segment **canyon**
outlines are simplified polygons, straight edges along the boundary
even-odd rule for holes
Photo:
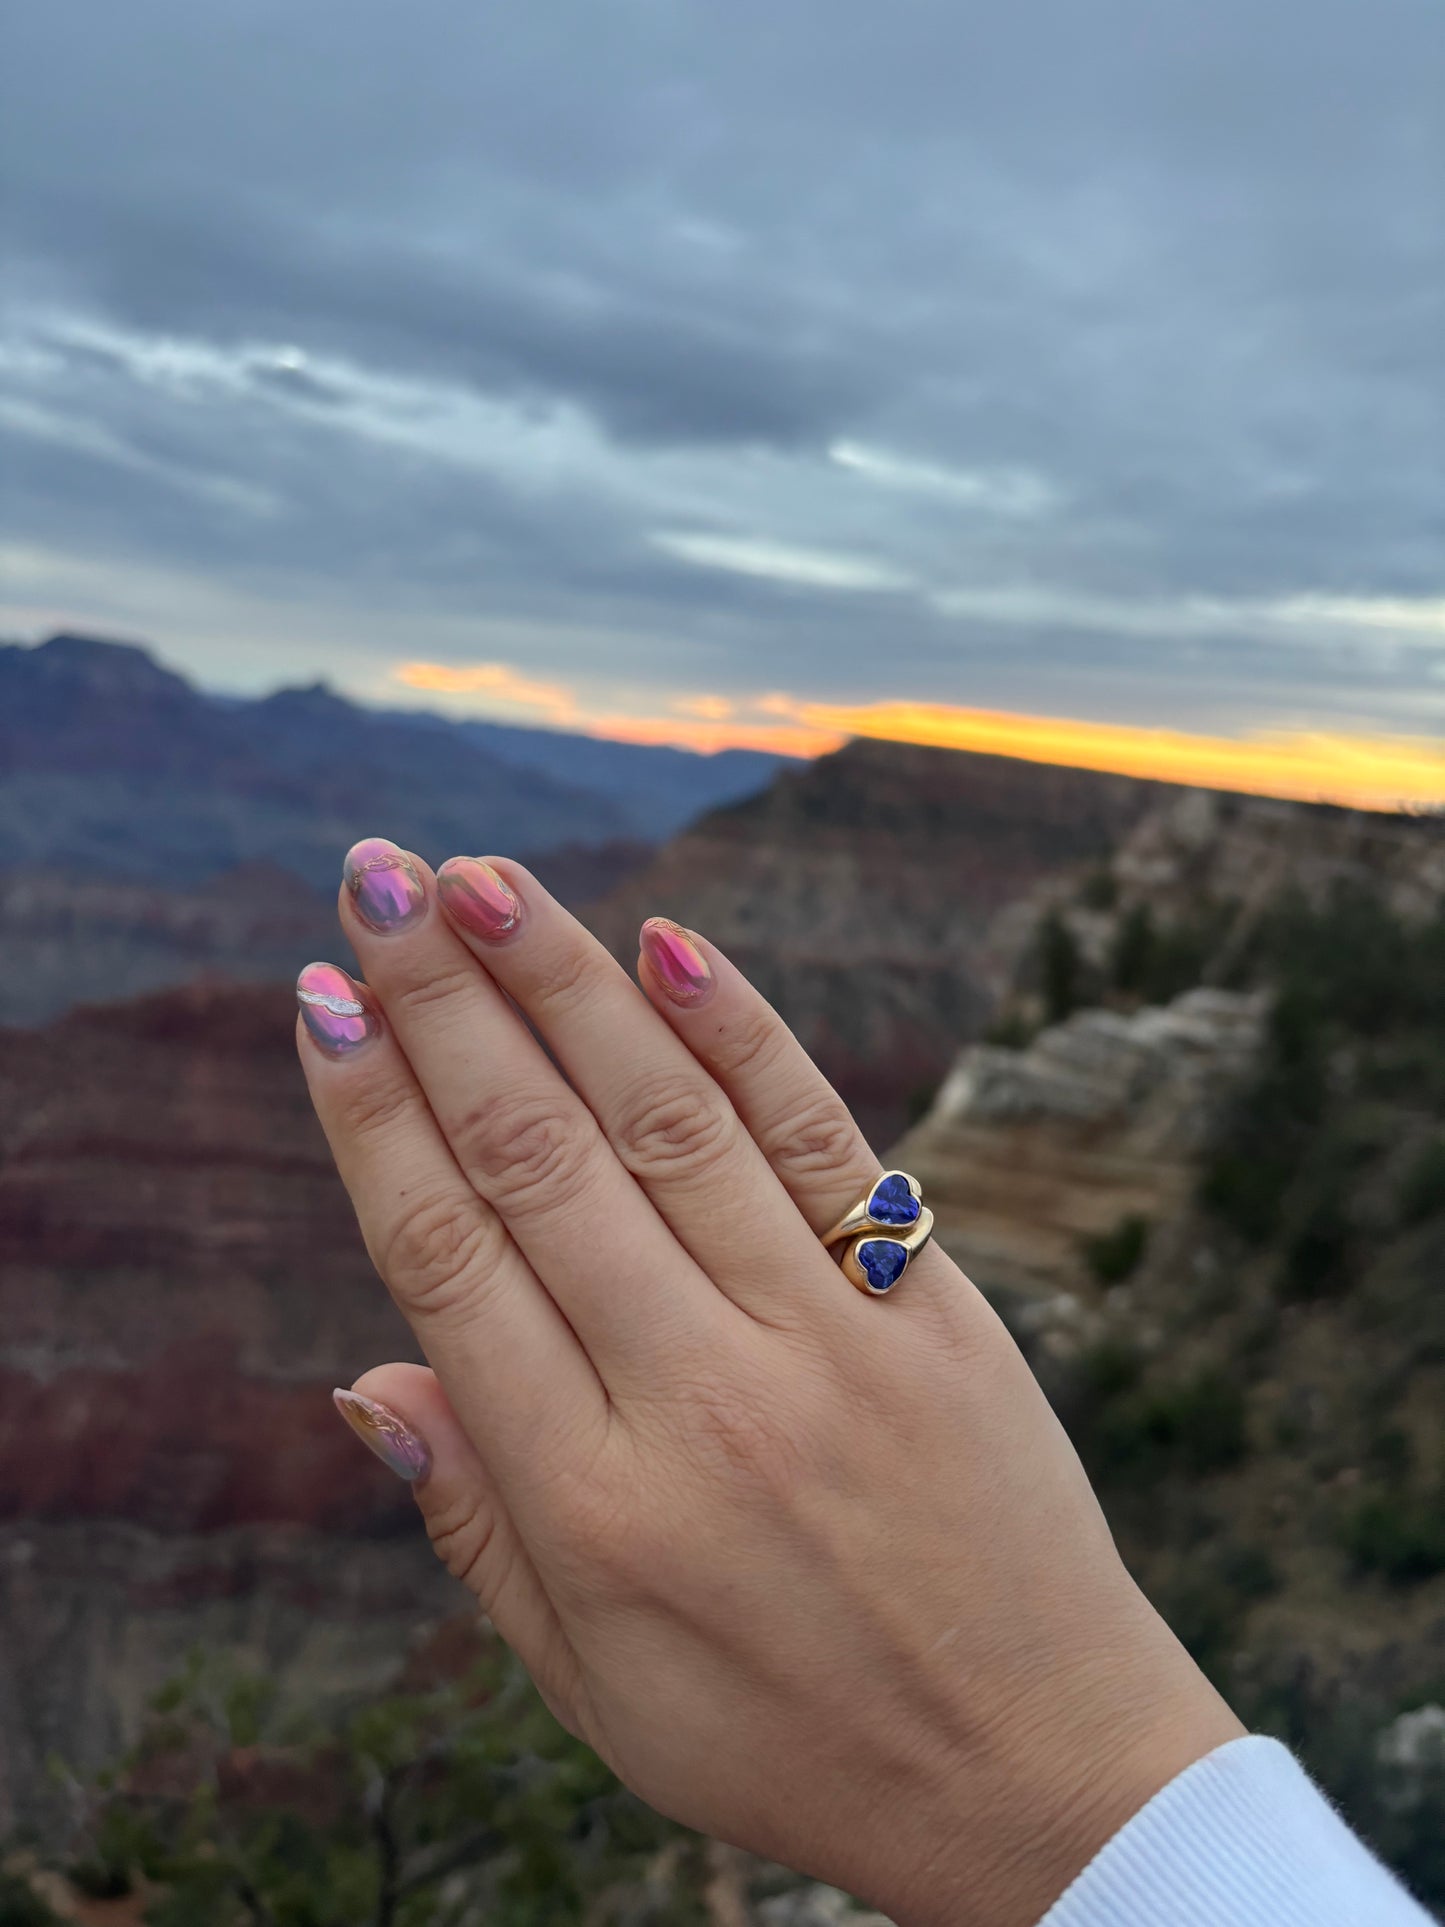
[[[1177,1372],[1264,1358],[1251,1406],[1252,1458],[1208,1468],[1170,1506],[1244,1520],[1251,1544],[1278,1543],[1279,1583],[1252,1611],[1286,1648],[1400,1693],[1445,1659],[1445,1598],[1435,1577],[1396,1597],[1350,1583],[1320,1519],[1372,1480],[1365,1382],[1392,1385],[1413,1435],[1425,1440],[1440,1370],[1421,1316],[1364,1331],[1345,1302],[1273,1304],[1269,1253],[1246,1252],[1200,1209],[1200,1183],[1235,1102],[1269,1049],[1271,994],[1248,960],[1273,906],[1369,885],[1412,928],[1426,928],[1445,902],[1445,843],[1438,824],[1195,794],[1086,772],[859,742],[706,815],[659,851],[634,853],[612,878],[583,850],[577,875],[603,885],[585,916],[629,965],[642,915],[668,913],[711,936],[755,977],[899,1163],[917,1172],[938,1212],[939,1235],[1005,1317],[1080,1439],[1116,1437],[1090,1404],[1096,1361],[1127,1345],[1141,1396],[1172,1396]],[[425,1546],[407,1493],[336,1424],[328,1392],[379,1360],[416,1354],[370,1265],[311,1113],[294,1055],[290,989],[217,972],[200,981],[73,1009],[42,1026],[0,1029],[0,1782],[0,1830],[54,1813],[53,1757],[91,1773],[135,1731],[145,1701],[197,1643],[238,1653],[297,1690],[369,1690],[459,1602]],[[194,954],[209,963],[242,942],[266,974],[269,942],[333,949],[301,882],[287,899],[263,873],[256,890],[196,896]],[[1166,1597],[1217,1556],[1219,1524],[1155,1548],[1108,1453],[1092,1462],[1126,1552]],[[1145,907],[1161,932],[1192,929],[1211,905],[1184,987],[1152,999],[1118,982],[1125,935]],[[1064,930],[1078,960],[1078,1009],[1051,1016],[1042,1003],[1037,951],[1045,929]],[[109,899],[98,882],[67,925],[36,883],[62,969],[71,929],[104,933]],[[1381,1237],[1382,1291],[1439,1233],[1435,1221]],[[1133,1220],[1148,1233],[1126,1278],[1105,1278],[1092,1255]]]

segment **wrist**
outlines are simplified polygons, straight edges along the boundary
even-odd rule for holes
[[[974,1731],[946,1758],[938,1759],[878,1867],[883,1877],[854,1888],[902,1927],[1033,1927],[1097,1854],[1154,1796],[1196,1761],[1244,1733],[1244,1727],[1141,1597],[1149,1621],[1138,1638],[1078,1661],[1063,1686],[1020,1695],[1012,1711],[990,1731]]]

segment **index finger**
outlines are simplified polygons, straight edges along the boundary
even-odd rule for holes
[[[460,1170],[418,1083],[371,993],[333,965],[313,964],[298,979],[298,1048],[315,1109],[356,1212],[368,1251],[471,1435],[477,1441],[504,1491],[516,1494],[547,1480],[586,1435],[606,1428],[607,1396],[576,1336],[491,1207],[479,1197]]]

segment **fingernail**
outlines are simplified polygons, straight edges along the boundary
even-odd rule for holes
[[[414,924],[426,910],[426,889],[411,857],[386,839],[372,838],[355,843],[345,858],[344,875],[359,917],[372,930],[386,935]]]
[[[326,1055],[335,1059],[348,1056],[380,1031],[382,1022],[365,987],[355,983],[343,969],[323,961],[306,965],[297,978],[296,993],[303,1022],[309,1035]]]
[[[339,1413],[368,1448],[402,1479],[414,1484],[426,1477],[431,1468],[431,1454],[425,1442],[404,1419],[385,1405],[348,1390],[337,1387],[333,1392],[333,1401]]]
[[[695,1006],[705,1001],[714,987],[712,973],[693,936],[679,925],[665,918],[652,918],[643,924],[640,934],[641,948],[664,990],[673,1002],[685,1006]]]
[[[468,857],[452,857],[445,862],[438,873],[439,896],[448,914],[465,929],[485,939],[493,940],[508,934],[518,926],[522,906],[516,894],[493,867],[480,859]]]

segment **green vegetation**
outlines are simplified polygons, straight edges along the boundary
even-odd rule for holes
[[[1407,1169],[1399,1192],[1398,1209],[1400,1222],[1406,1226],[1413,1226],[1445,1213],[1445,1136],[1438,1136],[1423,1146]]]
[[[1097,1281],[1106,1286],[1126,1281],[1136,1271],[1147,1250],[1150,1229],[1148,1220],[1135,1213],[1123,1218],[1109,1231],[1083,1241],[1084,1258]]]
[[[97,1787],[71,1789],[85,1819],[59,1864],[73,1892],[92,1897],[140,1895],[149,1927],[463,1927],[484,1921],[514,1927],[624,1918],[654,1927],[686,1927],[705,1921],[706,1844],[657,1816],[624,1790],[591,1752],[561,1730],[502,1646],[493,1642],[457,1680],[344,1708],[291,1710],[278,1704],[271,1682],[199,1657],[155,1701],[141,1742]],[[0,1892],[0,1920],[7,1927],[46,1927],[53,1916],[13,1867]]]
[[[1038,942],[1041,991],[1046,1022],[1053,1023],[1063,1021],[1078,1007],[1083,998],[1083,961],[1076,940],[1065,921],[1056,910],[1051,910],[1041,923]]]
[[[908,1094],[905,1107],[907,1122],[910,1127],[921,1122],[931,1109],[939,1091],[939,1083],[935,1080],[915,1085]]]
[[[1445,917],[1415,928],[1392,916],[1377,898],[1357,890],[1340,890],[1321,910],[1290,901],[1262,923],[1238,968],[1242,979],[1271,984],[1276,995],[1261,1069],[1234,1104],[1203,1182],[1202,1197],[1209,1210],[1248,1246],[1280,1246],[1279,1290],[1285,1299],[1306,1300],[1344,1293],[1357,1273],[1361,1197],[1372,1168],[1391,1149],[1398,1132],[1378,1115],[1381,1105],[1437,1111],[1445,1107]],[[1445,1208],[1445,1136],[1426,1145],[1399,1188],[1398,1218],[1403,1223],[1421,1222]]]
[[[1445,1382],[1445,916],[1412,925],[1366,889],[1348,888],[1313,906],[1291,898],[1228,944],[1227,986],[1272,992],[1263,1050],[1254,1073],[1227,1111],[1202,1174],[1193,1266],[1175,1278],[1151,1268],[1147,1306],[1131,1298],[1053,1386],[1130,1568],[1247,1723],[1286,1739],[1369,1839],[1431,1905],[1445,1908],[1445,1766],[1408,1773],[1381,1760],[1378,1736],[1408,1705],[1445,1700],[1445,1680],[1423,1678],[1439,1649],[1437,1604],[1445,1568],[1445,1466],[1434,1460]],[[1189,948],[1140,909],[1120,917],[1104,996],[1156,998],[1186,988]],[[1085,1253],[1102,1281],[1134,1256],[1122,1224]],[[1323,1623],[1344,1650],[1370,1654],[1371,1677],[1311,1658]]]
[[[62,1918],[20,1873],[0,1867],[0,1927],[63,1927]]]
[[[1132,906],[1118,925],[1109,961],[1109,980],[1114,990],[1146,1003],[1166,1003],[1198,983],[1222,933],[1220,913],[1210,909],[1185,922],[1161,925],[1146,902]]]
[[[1037,1027],[1031,1024],[1018,1012],[1006,1011],[991,1023],[984,1033],[983,1042],[999,1048],[1014,1050],[1026,1049],[1037,1033]]]
[[[1118,900],[1118,884],[1112,870],[1107,867],[1101,867],[1089,873],[1080,888],[1079,899],[1082,906],[1095,911],[1104,912],[1113,909]]]
[[[1434,1491],[1411,1490],[1401,1481],[1368,1495],[1347,1513],[1340,1526],[1340,1540],[1357,1573],[1378,1575],[1391,1585],[1401,1587],[1445,1573],[1445,1481]]]
[[[1091,1393],[1074,1428],[1074,1439],[1096,1484],[1110,1491],[1125,1483],[1137,1489],[1173,1474],[1194,1478],[1235,1465],[1248,1450],[1245,1398],[1237,1380],[1216,1366],[1205,1367],[1190,1375],[1155,1381],[1144,1376],[1143,1360],[1112,1344],[1102,1355],[1097,1352],[1084,1369]]]

